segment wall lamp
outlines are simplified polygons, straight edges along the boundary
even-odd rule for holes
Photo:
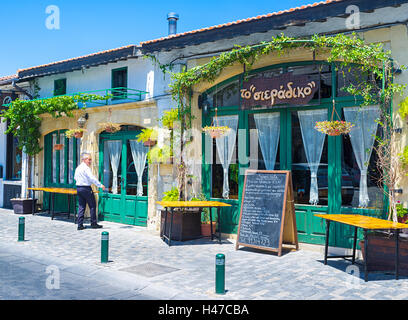
[[[88,113],[86,113],[82,115],[81,116],[77,121],[78,125],[80,128],[84,128],[85,125],[89,117]]]

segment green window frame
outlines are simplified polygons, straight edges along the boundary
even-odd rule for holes
[[[60,79],[54,80],[54,90],[53,95],[56,96],[65,95],[67,91],[66,88],[67,90],[66,82],[66,78],[62,78],[64,79]]]
[[[112,69],[111,74],[111,88],[114,89],[111,93],[112,93],[113,97],[112,99],[115,100],[126,99],[127,97],[127,89],[126,89],[128,85],[128,67],[124,67],[120,68]]]

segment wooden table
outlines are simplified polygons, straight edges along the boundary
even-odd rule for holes
[[[168,239],[168,245],[171,246],[171,235],[172,231],[173,219],[174,208],[209,208],[210,216],[211,236],[211,240],[213,240],[214,236],[218,237],[220,245],[221,243],[220,221],[220,211],[221,207],[229,207],[232,205],[224,203],[215,201],[159,201],[158,204],[164,207],[166,211],[163,232],[163,240]],[[212,220],[212,213],[211,208],[215,208],[213,207],[217,208],[218,232],[218,236],[215,235],[213,231]],[[170,213],[171,219],[170,223],[169,236],[166,235],[167,218],[168,208],[170,208]]]
[[[362,228],[364,232],[364,250],[365,254],[364,265],[364,278],[367,283],[368,279],[368,243],[367,230],[394,230],[396,242],[395,265],[395,276],[398,281],[399,275],[399,235],[400,229],[408,229],[408,225],[391,221],[361,215],[347,214],[315,214],[315,216],[326,220],[326,234],[325,247],[324,264],[327,265],[327,259],[332,258],[352,258],[352,263],[355,264],[355,258],[357,239],[357,232],[358,228]],[[338,256],[328,256],[329,230],[331,221],[341,223],[352,226],[354,226],[355,230],[354,234],[353,253],[352,255]]]
[[[37,187],[39,188],[29,188],[27,189],[33,191],[33,193],[38,191],[47,192],[49,193],[49,204],[48,213],[51,214],[52,221],[54,218],[55,214],[54,210],[54,206],[55,194],[63,194],[67,195],[68,199],[68,219],[70,215],[70,213],[71,199],[76,197],[77,193],[77,189],[65,188],[64,188],[42,187]],[[74,211],[73,209],[74,217],[74,221],[76,224],[76,204],[75,206],[76,201],[74,201]],[[32,212],[33,216],[35,212],[34,207]]]

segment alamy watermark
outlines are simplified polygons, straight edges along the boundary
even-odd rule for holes
[[[48,7],[47,5],[45,12],[48,16],[47,16],[45,21],[45,25],[48,30],[59,30],[60,28],[60,10],[58,6],[54,5],[49,5]]]
[[[348,289],[356,289],[356,290],[360,288],[361,279],[360,278],[360,270],[358,266],[354,265],[349,265],[346,269],[347,276],[346,281],[346,285]]]
[[[347,28],[348,29],[352,30],[355,29],[359,29],[360,27],[360,11],[358,6],[354,5],[348,5],[346,9],[346,13],[351,15],[346,19],[345,23]]]
[[[48,273],[49,275],[46,280],[46,288],[49,290],[56,290],[60,289],[60,272],[59,267],[54,265],[50,265],[49,267],[48,265],[45,271],[47,275]]]

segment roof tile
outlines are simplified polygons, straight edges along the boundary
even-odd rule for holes
[[[173,35],[170,35],[166,37],[162,37],[158,39],[141,42],[140,45],[145,45],[154,43],[166,40],[172,38],[179,37],[200,32],[216,29],[238,24],[255,20],[258,20],[269,17],[279,15],[286,13],[300,10],[304,10],[311,7],[315,7],[321,5],[325,5],[336,2],[345,1],[343,0],[325,0],[327,1],[316,2],[312,4],[304,5],[286,10],[270,13],[263,15],[259,15],[255,17],[244,19],[234,21],[214,26],[199,29]]]

